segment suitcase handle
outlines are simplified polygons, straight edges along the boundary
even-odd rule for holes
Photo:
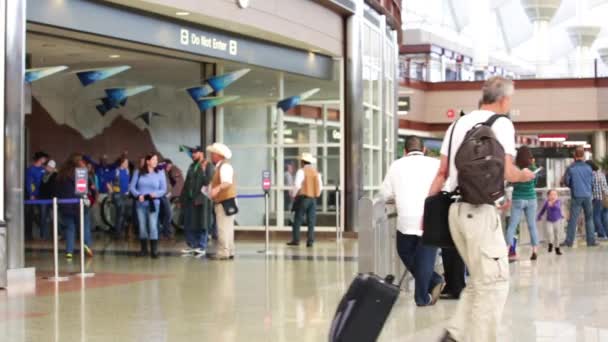
[[[391,274],[390,274],[385,277],[385,282],[387,283],[394,284],[395,277]],[[399,284],[398,282],[398,286],[400,289],[407,275],[408,271],[407,269],[406,269],[400,279]]]

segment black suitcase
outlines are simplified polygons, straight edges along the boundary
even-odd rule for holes
[[[393,284],[394,276],[390,275],[384,279],[374,274],[360,274],[354,279],[339,305],[331,325],[329,337],[329,342],[372,342],[376,341],[399,295],[401,284],[407,273],[406,271],[397,286]]]

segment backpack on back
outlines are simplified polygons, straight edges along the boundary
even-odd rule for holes
[[[492,129],[492,125],[500,118],[507,118],[502,115],[494,115],[485,122],[475,125],[472,129],[468,131],[462,143],[457,152],[455,159],[455,165],[458,171],[458,177],[459,191],[464,202],[477,205],[484,204],[493,204],[505,194],[504,181],[504,173],[505,167],[504,163],[505,155],[504,149],[496,137]]]

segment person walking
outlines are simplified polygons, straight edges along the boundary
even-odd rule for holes
[[[300,240],[300,229],[305,215],[306,217],[308,226],[307,247],[313,247],[315,236],[314,232],[316,223],[316,199],[320,197],[323,185],[321,175],[313,165],[316,161],[312,154],[304,152],[300,157],[301,167],[296,173],[292,197],[295,198],[294,203],[294,207],[295,215],[292,227],[292,240],[286,244],[289,246],[299,246]]]
[[[142,168],[134,173],[130,186],[130,192],[136,199],[136,209],[139,226],[139,235],[141,247],[140,251],[137,256],[148,256],[148,239],[150,242],[150,250],[151,257],[155,259],[159,257],[158,248],[158,240],[159,234],[158,217],[160,209],[160,198],[166,194],[166,180],[164,171],[157,171],[158,156],[154,153],[146,155],[144,165]]]
[[[585,161],[585,152],[584,147],[580,146],[575,149],[574,156],[575,162],[568,167],[564,179],[564,183],[570,188],[571,194],[571,201],[570,216],[567,227],[567,234],[566,239],[562,245],[572,247],[575,241],[576,228],[581,210],[583,210],[585,215],[586,235],[587,247],[593,247],[597,246],[593,218],[593,209],[592,205],[593,193],[593,170]]]
[[[213,255],[209,255],[210,259],[222,260],[233,259],[235,254],[234,237],[234,222],[235,216],[238,211],[236,200],[237,194],[237,188],[235,180],[235,173],[233,168],[229,161],[232,157],[232,153],[226,145],[217,142],[206,148],[211,155],[211,159],[215,167],[215,172],[212,179],[210,187],[210,197],[215,204],[214,208],[218,231],[217,252]]]
[[[61,199],[70,199],[79,198],[76,194],[75,179],[75,168],[87,168],[82,155],[78,154],[72,154],[62,166],[57,176],[54,197]],[[76,230],[80,227],[80,211],[79,204],[62,204],[59,208],[59,213],[63,229],[63,233],[66,243],[66,259],[71,260],[73,257],[76,234]],[[91,248],[92,244],[90,225],[87,221],[87,215],[88,211],[85,209],[84,235],[85,253],[90,257],[94,256]],[[88,198],[84,198],[86,205],[88,202]]]
[[[523,215],[525,214],[527,225],[530,235],[532,250],[531,261],[537,260],[538,254],[538,232],[536,224],[537,205],[536,184],[536,178],[527,182],[517,182],[513,184],[513,188],[511,210],[511,215],[506,235],[506,239],[509,249],[515,250],[514,241],[515,232],[521,221]],[[536,168],[532,162],[533,156],[530,150],[527,146],[521,146],[518,150],[515,162],[516,166],[521,169],[528,169],[535,172]],[[512,261],[518,260],[516,252],[508,256],[509,260]]]
[[[550,190],[547,195],[547,199],[538,215],[537,220],[540,221],[545,215],[548,243],[548,252],[551,253],[555,246],[555,251],[557,255],[562,255],[559,243],[559,238],[563,231],[563,217],[561,206],[561,202],[558,197],[558,194],[556,190]]]
[[[450,207],[449,218],[450,231],[456,247],[463,259],[470,275],[469,281],[463,291],[454,316],[447,327],[446,332],[441,341],[446,342],[457,341],[488,342],[497,341],[497,334],[509,290],[509,271],[506,245],[496,204],[473,205],[465,202],[456,202]],[[430,191],[430,195],[434,195],[441,191],[447,183],[447,191],[454,191],[459,185],[459,171],[456,166],[456,153],[463,143],[468,132],[478,124],[486,122],[492,118],[498,118],[491,127],[497,140],[505,151],[504,172],[506,180],[512,182],[526,182],[534,179],[534,173],[527,169],[520,170],[514,165],[515,147],[515,132],[513,124],[506,115],[510,110],[514,87],[513,80],[498,76],[488,79],[484,84],[482,90],[481,108],[460,118],[448,128],[446,136],[441,149],[441,161],[439,170]]]
[[[45,172],[40,185],[39,194],[40,199],[48,200],[52,199],[56,181],[57,171],[57,166],[55,160],[50,160],[46,163]],[[52,205],[45,204],[40,206],[40,237],[44,240],[51,240],[51,233],[50,222]]]
[[[441,276],[434,271],[435,264],[438,248],[424,245],[421,238],[422,234],[422,221],[424,210],[424,204],[432,183],[439,167],[439,160],[425,156],[422,141],[416,137],[407,137],[405,144],[405,156],[392,163],[383,183],[382,195],[385,200],[394,199],[397,207],[397,250],[402,262],[415,279],[415,291],[414,298],[417,306],[428,306],[436,304],[444,286],[444,282]]]
[[[130,178],[129,161],[126,157],[122,157],[118,162],[119,166],[115,171],[115,176],[111,184],[107,184],[108,191],[111,195],[112,202],[114,203],[116,209],[114,225],[114,236],[117,240],[124,235],[124,229],[129,197]]]
[[[212,216],[213,204],[207,195],[208,189],[215,172],[213,165],[206,160],[204,152],[200,146],[192,149],[192,159],[193,161],[188,170],[180,199],[180,203],[184,217],[184,230],[187,246],[188,247],[182,250],[183,254],[190,255],[205,256],[208,242],[208,232],[212,223]]]
[[[608,196],[608,186],[605,175],[600,170],[597,164],[592,161],[587,161],[588,165],[592,168],[593,174],[593,183],[592,187],[593,197],[593,213],[595,230],[599,238],[604,239],[608,238],[608,228],[605,224],[605,210],[603,202],[606,196]]]

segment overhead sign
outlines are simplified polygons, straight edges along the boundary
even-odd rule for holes
[[[222,52],[227,52],[233,56],[238,56],[238,43],[235,39],[226,40],[189,31],[188,29],[182,28],[180,31],[180,44],[185,45],[199,46],[205,49],[211,49]]]
[[[76,195],[81,196],[87,195],[88,191],[87,183],[88,181],[88,170],[85,168],[77,168],[75,171],[75,191]]]
[[[271,187],[271,175],[270,171],[266,170],[265,169],[262,173],[262,187],[263,191],[267,192],[270,191]]]
[[[410,109],[410,96],[399,96],[398,103],[398,111],[401,113],[407,113]]]

